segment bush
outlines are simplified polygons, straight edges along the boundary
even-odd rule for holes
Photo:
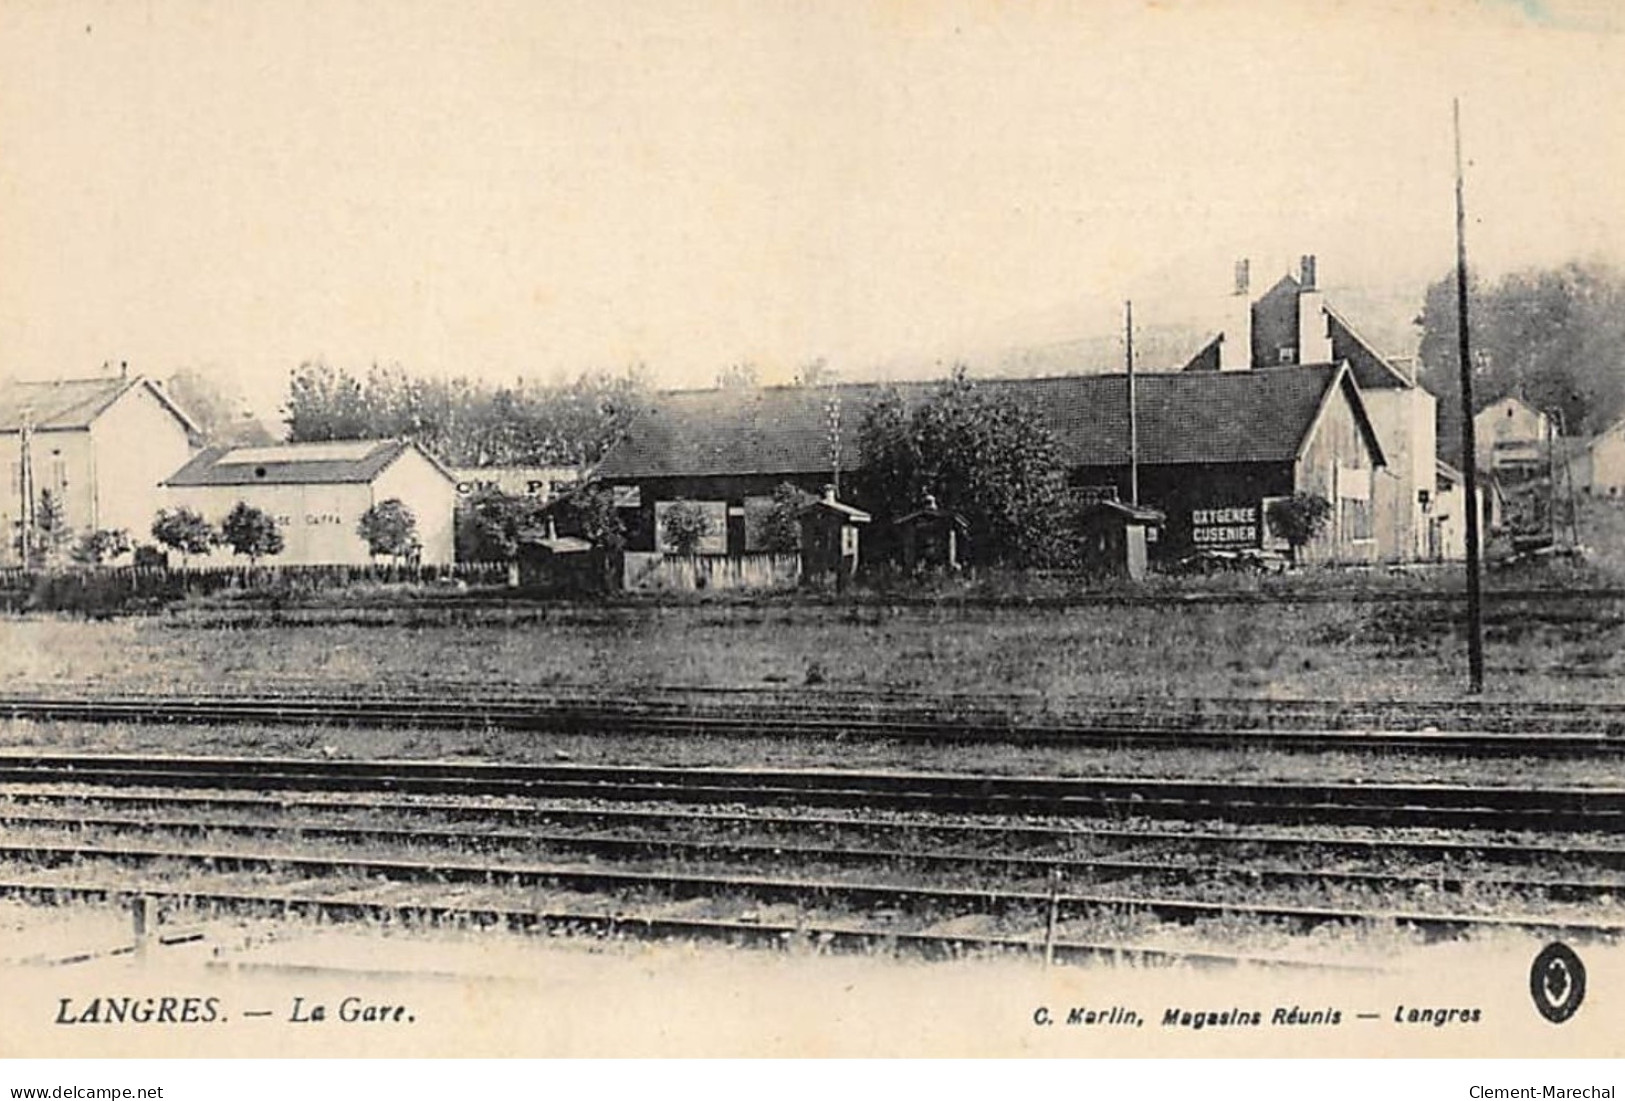
[[[799,550],[801,541],[800,515],[816,498],[792,483],[784,482],[774,489],[772,506],[763,521],[761,538],[763,549],[775,552],[793,552]]]
[[[132,547],[128,532],[121,530],[99,530],[84,534],[70,552],[74,563],[96,567],[130,552]]]
[[[709,515],[696,503],[686,500],[677,500],[665,511],[663,521],[663,536],[668,549],[679,555],[692,555],[696,553],[701,542],[713,532]]]
[[[1267,510],[1266,517],[1272,531],[1286,540],[1289,544],[1294,562],[1298,562],[1300,550],[1323,531],[1331,515],[1333,505],[1325,498],[1315,493],[1299,492],[1290,497],[1273,500]]]

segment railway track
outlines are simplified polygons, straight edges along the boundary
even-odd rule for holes
[[[1040,701],[1031,699],[974,697],[933,700],[898,695],[670,690],[613,700],[567,691],[545,695],[471,692],[468,686],[416,686],[410,690],[336,695],[313,686],[286,685],[273,692],[103,695],[35,692],[0,695],[0,716],[15,720],[219,725],[236,724],[539,731],[571,733],[868,739],[928,744],[977,743],[1127,747],[1247,747],[1289,750],[1532,757],[1613,757],[1625,755],[1625,706],[1544,703],[1363,703],[1229,699]]]
[[[537,799],[600,799],[620,803],[652,800],[693,804],[907,810],[931,813],[1069,816],[1129,816],[1194,821],[1217,819],[1236,822],[1595,831],[1615,834],[1625,827],[1625,788],[1530,789],[1439,784],[1322,784],[1020,776],[803,769],[683,768],[559,764],[555,765],[209,757],[177,758],[13,753],[0,756],[0,783],[78,782],[115,787],[154,785],[180,789],[315,791],[385,791],[423,795],[514,796]]]
[[[194,910],[300,913],[626,935],[701,936],[733,942],[809,944],[819,949],[887,945],[934,955],[986,949],[1046,952],[1059,958],[1107,955],[1261,960],[1259,952],[1218,950],[1211,941],[1157,946],[1158,929],[1238,924],[1295,931],[1352,926],[1404,929],[1424,938],[1504,932],[1614,939],[1624,934],[1625,847],[1612,843],[1625,792],[1513,792],[1426,785],[1321,787],[778,771],[16,755],[0,760],[0,895],[57,901],[142,895]],[[1513,843],[1459,833],[1464,829],[1585,830],[1583,838]],[[1414,815],[1432,825],[1456,811],[1455,836],[1391,837],[1396,816]],[[1327,836],[1259,832],[1254,821],[1321,822]],[[1175,830],[1145,825],[1156,816],[1230,824]],[[888,805],[915,818],[877,817]],[[1369,835],[1348,837],[1351,815]]]

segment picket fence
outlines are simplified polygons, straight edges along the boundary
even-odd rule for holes
[[[799,583],[801,576],[801,558],[797,553],[756,552],[733,555],[673,555],[628,552],[624,555],[623,586],[626,590],[656,590],[681,591],[791,588]]]

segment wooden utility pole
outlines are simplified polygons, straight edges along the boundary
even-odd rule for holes
[[[1481,601],[1480,516],[1477,477],[1468,297],[1468,278],[1465,239],[1464,191],[1459,98],[1453,101],[1453,115],[1456,177],[1455,182],[1456,217],[1458,334],[1466,507],[1466,544],[1469,669],[1469,693],[1477,694],[1483,691],[1483,637]]]
[[[21,414],[19,434],[19,491],[20,501],[18,550],[22,566],[26,569],[31,565],[31,550],[34,538],[35,509],[34,500],[34,483],[31,452],[32,434],[32,410],[24,409]]]
[[[1134,339],[1132,301],[1127,301],[1125,322],[1129,452],[1130,502],[1132,506],[1139,506],[1137,411],[1134,365]]]

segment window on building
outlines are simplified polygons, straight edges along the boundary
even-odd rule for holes
[[[1295,348],[1291,346],[1283,346],[1278,349],[1278,364],[1285,365],[1295,364],[1297,360],[1297,353]]]
[[[1349,541],[1368,540],[1373,538],[1372,521],[1372,512],[1369,501],[1346,497],[1340,500],[1340,510],[1339,525],[1342,538]]]

